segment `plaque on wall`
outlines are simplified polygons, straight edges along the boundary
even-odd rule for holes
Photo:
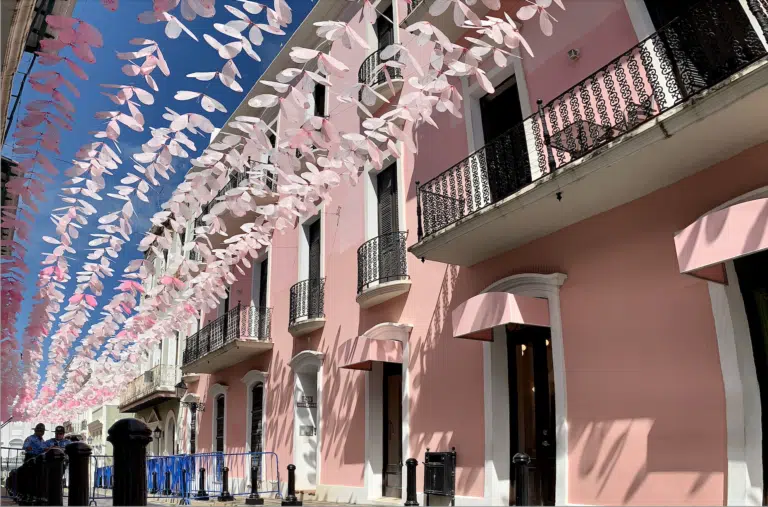
[[[302,395],[297,402],[296,406],[300,408],[316,408],[316,403],[314,400],[314,396],[308,396]]]
[[[308,437],[315,436],[316,434],[316,429],[314,426],[308,425],[302,425],[299,427],[300,431],[300,436],[304,436]]]

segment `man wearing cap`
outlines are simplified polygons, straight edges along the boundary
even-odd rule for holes
[[[72,442],[68,439],[64,439],[65,433],[65,428],[62,426],[56,426],[55,431],[55,437],[50,439],[45,442],[45,447],[46,449],[54,447],[58,447],[62,449]]]
[[[34,429],[34,434],[26,438],[22,446],[25,453],[25,461],[43,453],[46,448],[46,443],[42,438],[46,430],[44,424],[38,423]]]

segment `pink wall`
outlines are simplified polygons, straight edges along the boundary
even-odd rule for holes
[[[768,181],[757,169],[768,154],[767,144],[659,192],[583,222],[470,269],[407,258],[413,286],[408,294],[364,311],[356,304],[357,248],[365,241],[362,186],[341,185],[324,209],[323,226],[326,325],[309,337],[293,338],[287,331],[290,287],[298,281],[298,230],[275,234],[270,256],[273,352],[210,377],[202,375],[195,389],[205,398],[210,383],[228,383],[227,446],[236,450],[245,446],[245,389],[240,379],[250,369],[268,370],[266,448],[279,454],[282,467],[293,461],[293,372],[287,362],[301,350],[314,349],[325,353],[323,371],[321,484],[363,486],[365,450],[365,372],[341,370],[340,344],[383,322],[410,323],[410,456],[421,457],[426,449],[458,449],[457,495],[483,496],[484,477],[483,360],[481,344],[452,338],[450,311],[495,281],[513,274],[562,272],[569,276],[560,296],[564,331],[569,433],[569,470],[569,502],[585,504],[722,504],[726,466],[724,394],[706,282],[678,274],[673,234],[712,207]],[[524,62],[532,103],[539,96],[547,101],[637,41],[620,0],[591,2],[557,15],[559,22],[551,48],[530,34],[538,59]],[[440,131],[426,125],[418,134],[420,153],[403,156],[406,220],[409,246],[416,241],[415,179],[424,182],[468,155],[464,121],[437,113]],[[332,96],[329,110],[341,128],[355,129],[359,121],[355,108],[338,104]],[[352,70],[346,79],[353,83],[364,54],[337,47],[333,50]],[[200,450],[210,449],[212,407],[202,415],[198,439]],[[568,61],[564,51],[571,47],[582,49],[582,59],[575,63]]]

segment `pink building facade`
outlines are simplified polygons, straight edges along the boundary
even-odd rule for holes
[[[204,317],[200,332],[187,338],[182,368],[190,399],[205,405],[196,420],[196,452],[274,452],[284,483],[286,464],[295,463],[297,488],[308,498],[353,503],[405,498],[405,460],[416,457],[418,501],[425,503],[424,453],[456,450],[455,497],[456,505],[510,505],[522,500],[529,504],[764,505],[764,473],[761,382],[768,369],[768,253],[768,120],[767,12],[765,2],[729,0],[682,2],[674,8],[659,0],[572,1],[559,12],[553,38],[541,36],[535,19],[521,27],[536,55],[510,59],[509,66],[488,72],[497,92],[488,97],[472,80],[455,79],[464,96],[463,119],[437,112],[438,129],[422,125],[417,135],[417,153],[402,145],[403,158],[385,162],[382,172],[366,167],[357,185],[342,184],[316,216],[273,238],[272,245],[232,287],[227,301]],[[289,65],[288,47],[314,45],[313,20],[348,19],[375,48],[399,41],[426,62],[431,48],[416,46],[406,28],[429,17],[426,4],[381,0],[376,9],[400,24],[364,25],[356,3],[321,0],[264,75],[267,80]],[[351,131],[362,121],[356,108],[336,101],[336,89],[315,91],[315,111]],[[331,53],[350,68],[346,85],[362,79],[391,94],[371,71],[377,57],[337,45]],[[235,337],[211,347],[209,337],[222,332],[229,315],[238,315]],[[232,472],[233,489],[249,487],[246,468]],[[181,415],[179,437],[190,440],[189,410]],[[408,75],[396,80],[396,93],[409,93]],[[290,126],[266,117],[280,136]],[[455,29],[445,31],[455,41],[467,34]],[[520,2],[509,1],[501,8],[516,10]],[[246,99],[233,116],[250,110]],[[443,16],[432,22],[450,28]],[[250,95],[264,93],[257,83]]]

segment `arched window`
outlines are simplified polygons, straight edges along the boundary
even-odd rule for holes
[[[262,422],[263,418],[263,401],[264,387],[263,383],[259,382],[252,387],[251,394],[252,398],[251,421],[251,437],[250,452],[262,452],[263,448],[262,438],[263,434]]]

